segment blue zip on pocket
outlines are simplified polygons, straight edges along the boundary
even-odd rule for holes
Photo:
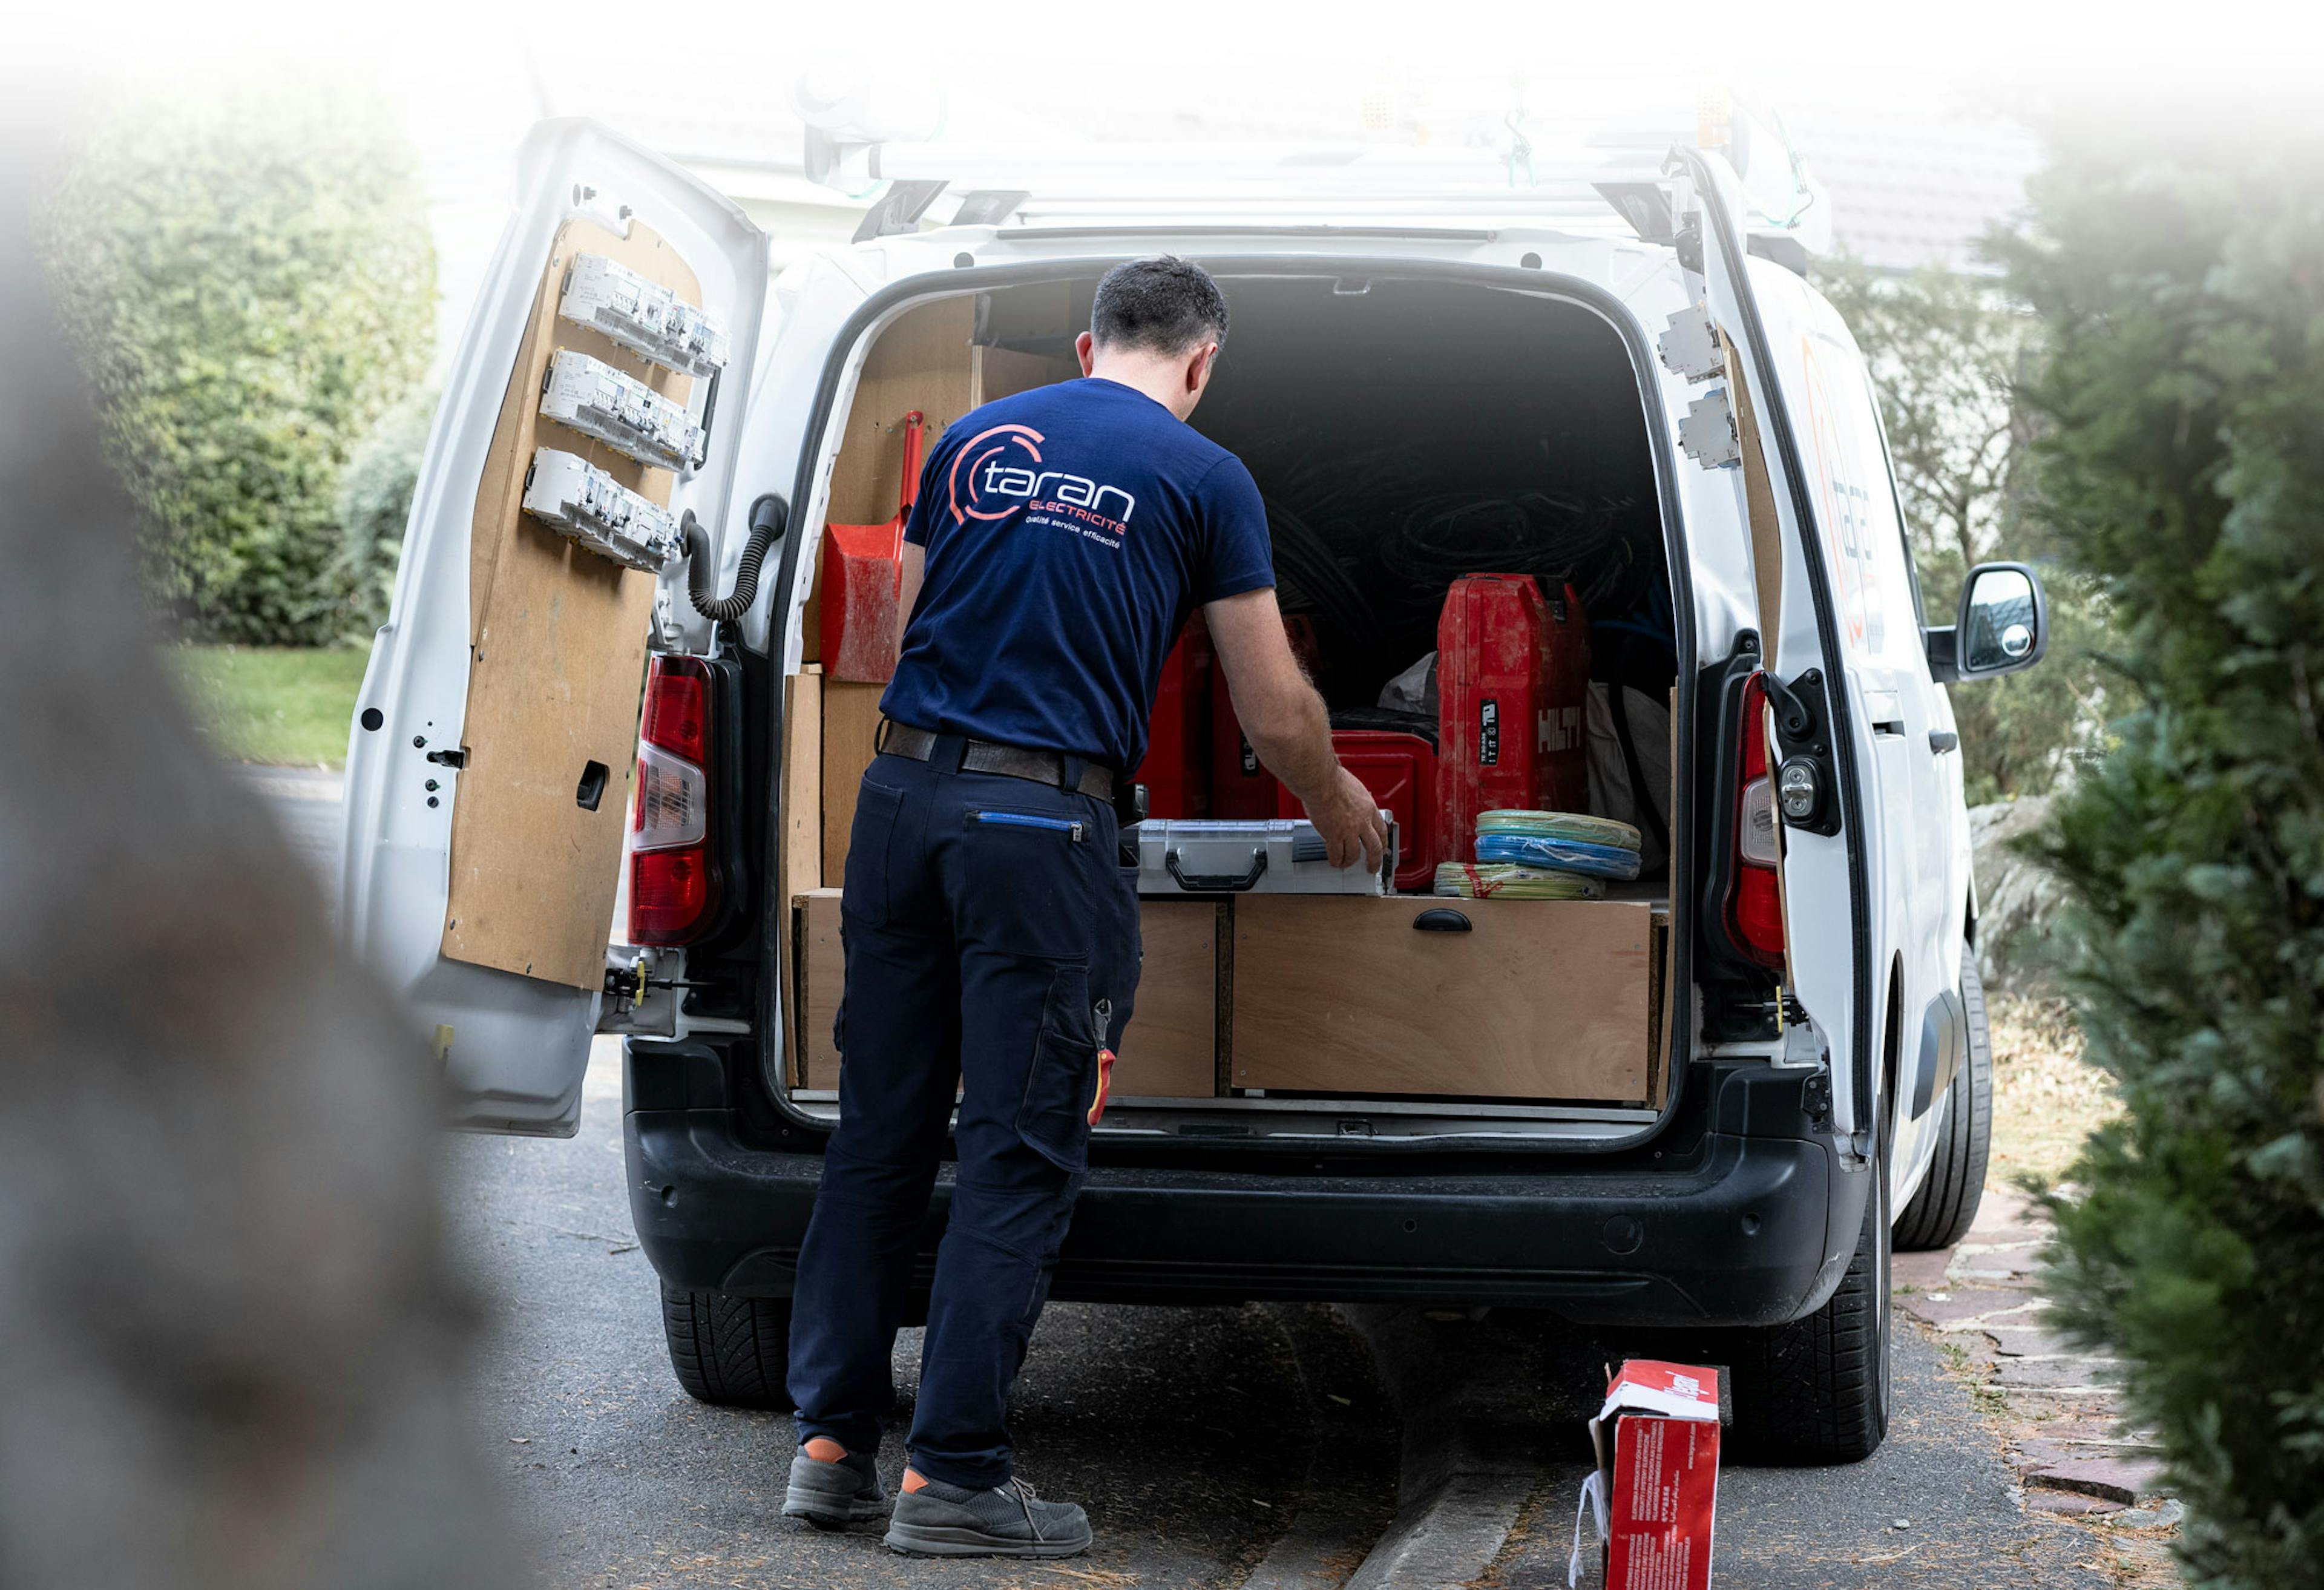
[[[1036,828],[1065,833],[1073,843],[1081,843],[1084,837],[1084,825],[1082,821],[1042,815],[1008,811],[977,810],[970,815],[980,824]]]

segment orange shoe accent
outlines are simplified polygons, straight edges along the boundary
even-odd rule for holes
[[[846,1449],[839,1443],[827,1437],[813,1437],[804,1444],[803,1450],[807,1456],[816,1461],[832,1463],[843,1462],[848,1455]]]
[[[908,1466],[904,1473],[901,1488],[905,1493],[918,1493],[926,1487],[929,1482],[915,1470]]]

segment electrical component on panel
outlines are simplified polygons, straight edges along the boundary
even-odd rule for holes
[[[655,573],[684,554],[683,541],[676,519],[667,511],[622,485],[576,455],[549,448],[537,448],[522,500],[524,510],[584,547],[630,567]]]
[[[540,411],[543,416],[605,442],[638,461],[674,470],[689,469],[702,462],[704,431],[687,410],[594,357],[567,348],[557,352],[544,384]]]
[[[1659,356],[1665,367],[1692,382],[1712,379],[1725,373],[1725,352],[1707,310],[1697,304],[1674,313],[1667,318],[1668,328],[1656,338]]]
[[[566,279],[558,311],[563,318],[600,331],[613,341],[669,369],[696,376],[714,375],[728,360],[729,340],[724,330],[702,310],[680,300],[674,291],[603,255],[576,255]]]
[[[1677,429],[1682,449],[1705,469],[1737,467],[1741,459],[1741,443],[1734,412],[1725,388],[1714,388],[1692,402]]]

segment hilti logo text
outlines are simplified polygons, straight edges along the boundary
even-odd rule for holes
[[[1109,526],[1117,532],[1125,527],[1136,506],[1132,495],[1116,485],[1101,485],[1086,477],[1062,471],[1041,469],[1043,435],[1022,424],[1004,424],[982,433],[962,447],[948,477],[949,504],[956,519],[998,520],[1017,510],[1027,500],[1040,498],[1050,511]]]
[[[1582,713],[1579,707],[1543,708],[1536,716],[1536,750],[1545,753],[1564,751],[1578,744],[1582,732]]]

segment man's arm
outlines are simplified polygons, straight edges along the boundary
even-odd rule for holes
[[[1326,705],[1304,673],[1286,640],[1274,588],[1261,587],[1207,604],[1203,611],[1242,731],[1260,761],[1305,803],[1335,866],[1347,866],[1360,854],[1367,867],[1377,868],[1386,851],[1386,832],[1374,799],[1362,783],[1342,767],[1333,749]]]

